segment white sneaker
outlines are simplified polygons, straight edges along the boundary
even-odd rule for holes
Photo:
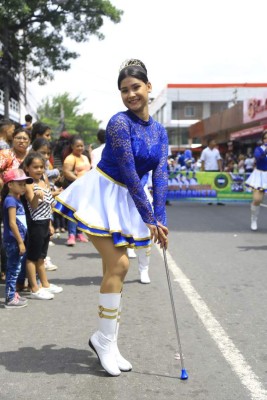
[[[129,258],[136,258],[137,256],[133,248],[127,248],[128,259]]]
[[[49,246],[55,246],[55,243],[50,240],[49,242]]]
[[[54,294],[47,292],[49,291],[44,291],[42,287],[41,290],[40,288],[36,293],[32,292],[30,296],[31,299],[48,300],[50,300],[54,298]]]
[[[141,283],[145,284],[149,284],[151,282],[148,274],[148,270],[143,270],[141,271],[140,272],[140,279]]]
[[[54,264],[51,262],[51,258],[50,257],[46,257],[44,261],[45,269],[49,271],[54,271],[58,269],[58,267]]]
[[[63,288],[61,287],[50,283],[50,286],[47,288],[43,287],[42,290],[48,293],[55,294],[61,293],[63,290]]]
[[[257,229],[257,219],[255,218],[251,218],[251,230],[256,231]]]

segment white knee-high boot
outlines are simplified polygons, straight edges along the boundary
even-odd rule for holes
[[[120,323],[120,318],[122,307],[122,295],[118,313],[117,321],[116,336],[116,340],[114,343],[114,350],[117,363],[120,370],[124,372],[130,371],[132,370],[132,366],[130,362],[125,359],[121,354],[118,348],[117,342],[118,338],[119,327]]]
[[[251,204],[251,230],[257,230],[257,221],[260,209],[260,206],[257,206],[253,204]]]
[[[127,252],[128,258],[135,258],[137,257],[134,249],[132,248],[127,248]]]
[[[89,341],[89,345],[98,357],[101,364],[105,371],[112,376],[117,376],[121,374],[121,372],[118,366],[114,350],[116,339],[117,319],[118,313],[121,297],[121,293],[115,293],[105,294],[99,293],[99,326],[98,330],[92,335]]]
[[[150,261],[151,247],[147,247],[149,248],[143,248],[139,249],[137,253],[138,259],[138,264],[140,276],[140,279],[141,283],[147,284],[151,282],[148,274]]]

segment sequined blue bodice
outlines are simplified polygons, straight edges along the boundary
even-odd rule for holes
[[[148,121],[144,121],[128,110],[125,112],[120,112],[112,117],[109,122],[106,131],[106,145],[103,151],[101,160],[98,164],[97,167],[114,180],[122,184],[126,185],[144,222],[151,224],[155,224],[159,222],[166,225],[166,213],[165,206],[167,190],[167,182],[168,178],[167,171],[168,140],[167,133],[163,126],[150,117]],[[153,191],[153,199],[154,213],[145,193],[141,178],[152,169]]]

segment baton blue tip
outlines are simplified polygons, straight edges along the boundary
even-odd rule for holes
[[[181,372],[181,374],[180,379],[183,380],[187,380],[188,379],[188,375],[186,371],[186,369],[182,369]]]

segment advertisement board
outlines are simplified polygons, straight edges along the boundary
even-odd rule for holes
[[[220,172],[185,171],[180,171],[178,172],[172,172],[169,174],[168,187],[168,200],[171,201],[176,200],[193,201],[218,202],[251,202],[252,198],[252,190],[245,185],[245,182],[249,175],[244,173],[244,174]]]

